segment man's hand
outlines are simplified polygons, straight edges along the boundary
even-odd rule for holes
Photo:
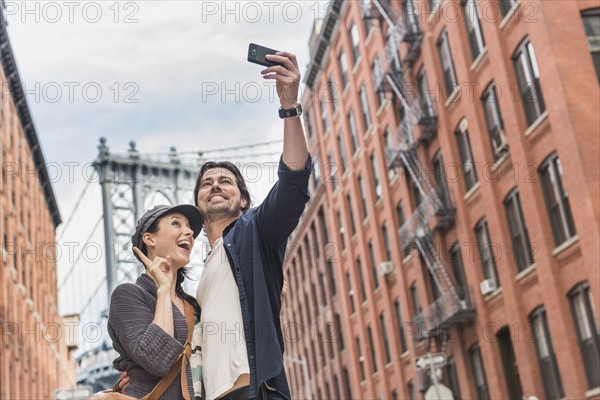
[[[120,375],[120,379],[118,383],[118,388],[119,386],[121,393],[129,383],[129,379],[128,375],[126,371],[123,371]]]
[[[300,73],[296,57],[295,55],[288,52],[279,52],[273,55],[266,55],[266,60],[280,63],[283,65],[271,66],[261,71],[264,79],[276,79],[276,88],[282,108],[287,109],[294,107],[298,100],[299,87],[300,83]]]

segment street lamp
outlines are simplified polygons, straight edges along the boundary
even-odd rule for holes
[[[284,358],[293,363],[301,365],[304,377],[305,387],[305,391],[306,399],[309,400],[313,400],[311,391],[307,361],[305,358],[299,359],[293,358],[289,356],[284,356],[286,357]]]

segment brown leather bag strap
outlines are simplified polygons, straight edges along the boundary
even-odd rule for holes
[[[194,310],[192,305],[186,301],[184,301],[184,312],[187,322],[188,332],[184,349],[169,371],[167,375],[162,378],[153,389],[152,391],[142,398],[142,400],[159,399],[172,383],[179,372],[181,372],[182,392],[185,400],[190,400],[190,398],[187,383],[187,365],[189,358],[191,355],[191,339],[193,334],[194,322]]]
[[[191,400],[188,392],[187,368],[191,355],[191,343],[193,335],[195,315],[193,306],[189,302],[185,301],[184,303],[184,307],[188,328],[188,333],[184,349],[181,370],[181,383],[183,395],[185,400]]]

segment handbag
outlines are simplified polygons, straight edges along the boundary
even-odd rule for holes
[[[141,400],[152,400],[160,398],[174,380],[177,374],[181,371],[181,382],[183,395],[185,400],[191,400],[188,391],[187,374],[185,373],[191,354],[191,341],[194,328],[194,313],[193,306],[188,302],[184,300],[184,313],[186,317],[188,329],[188,333],[183,351],[178,358],[169,371],[148,394],[144,396]],[[114,388],[99,392],[91,396],[89,400],[137,400],[134,397],[123,394],[119,386],[120,380],[112,387]]]

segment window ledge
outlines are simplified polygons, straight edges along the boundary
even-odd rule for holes
[[[486,46],[484,48],[480,54],[478,56],[473,62],[470,68],[470,71],[473,72],[480,66],[488,51]]]
[[[375,126],[371,121],[371,123],[366,132],[365,133],[364,137],[367,138],[376,130],[375,127]]]
[[[387,106],[387,105],[389,102],[387,98],[384,98],[376,113],[377,117],[380,117],[381,113],[384,111]]]
[[[337,107],[334,112],[332,116],[332,122],[336,122],[335,121],[337,118],[339,114],[339,107]],[[334,101],[338,101],[336,100],[338,99],[334,100]]]
[[[365,47],[368,46],[373,36],[374,29],[372,25],[369,30],[369,32],[367,32],[367,36],[365,42]]]
[[[461,91],[460,86],[456,86],[444,104],[444,107],[447,108],[452,104],[454,103],[454,101]]]
[[[354,162],[361,156],[364,151],[360,146],[359,146],[355,152],[352,157],[352,161]]]
[[[355,64],[352,71],[353,75],[357,75],[356,74],[359,68],[362,61],[362,53],[355,62]]]
[[[505,162],[510,158],[510,154],[511,153],[507,152],[501,156],[497,161],[495,161],[491,168],[492,172],[494,172],[502,167]]]
[[[16,286],[17,290],[19,290],[24,298],[25,298],[26,294],[26,290],[25,286],[21,283],[18,283]]]
[[[400,359],[405,359],[409,358],[410,353],[409,352],[407,349],[406,351],[405,351],[400,355]]]
[[[558,246],[552,251],[552,255],[555,257],[565,251],[579,241],[578,235],[575,235],[564,242]]]
[[[478,181],[464,196],[463,198],[465,202],[468,202],[473,197],[475,193],[479,191],[480,185]]]
[[[587,399],[594,397],[600,396],[600,387],[596,387],[596,388],[586,391],[585,395]]]
[[[547,110],[546,110],[532,123],[530,127],[528,127],[524,133],[524,136],[527,137],[531,136],[544,121],[548,118],[548,114]]]
[[[502,287],[500,287],[491,293],[485,296],[484,297],[484,301],[487,302],[488,302],[498,297],[502,294]]]
[[[515,278],[515,281],[518,282],[522,280],[526,277],[533,273],[536,269],[537,267],[537,263],[535,263],[530,265],[526,268],[518,273]]]
[[[349,87],[349,83],[348,81],[342,91],[342,97],[346,97],[348,93],[349,89],[350,85]]]
[[[11,266],[10,271],[13,281],[17,282],[17,277],[18,273],[15,267],[13,266]]]
[[[517,2],[513,5],[509,11],[506,16],[504,16],[500,23],[500,30],[503,30],[511,19],[515,13],[518,8],[520,7],[521,1],[517,0]]]

